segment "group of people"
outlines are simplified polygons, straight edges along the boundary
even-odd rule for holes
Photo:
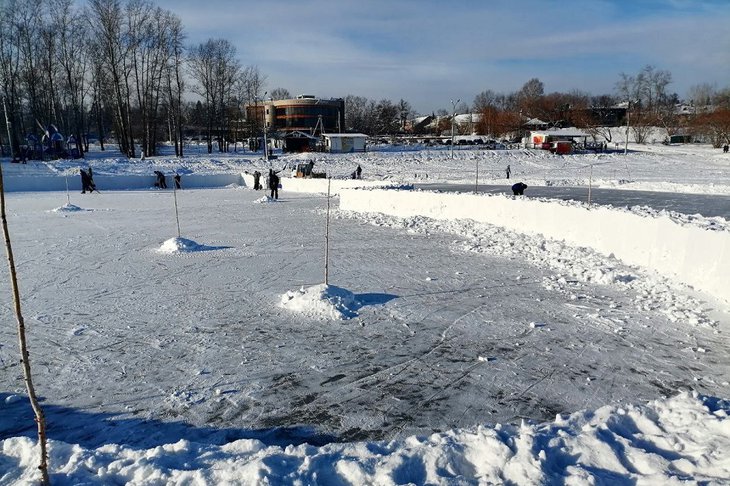
[[[154,187],[162,189],[167,189],[166,177],[164,173],[160,171],[154,171],[155,176],[156,180]],[[181,188],[181,176],[176,173],[173,177],[175,189],[180,190]]]
[[[278,190],[280,182],[279,176],[277,174],[281,171],[274,171],[273,169],[269,169],[269,172],[267,178],[267,185],[270,192],[270,199],[278,199]],[[261,178],[262,174],[257,170],[253,173],[254,183],[253,190],[259,190],[263,189],[261,182]]]
[[[93,179],[93,171],[91,167],[87,169],[80,169],[80,173],[82,190],[81,193],[84,194],[88,191],[90,193],[95,191],[99,192]],[[154,171],[156,179],[154,186],[161,189],[166,189],[167,187],[166,177],[164,173],[160,171]],[[175,189],[181,189],[181,176],[176,173],[173,177]]]
[[[524,195],[524,191],[528,186],[521,182],[512,185],[511,190],[513,191],[513,195]],[[510,180],[511,172],[511,168],[508,164],[505,170],[506,178]]]
[[[360,165],[358,164],[356,169],[355,169],[351,175],[352,179],[362,179],[362,169]]]

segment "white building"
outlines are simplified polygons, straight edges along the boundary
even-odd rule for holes
[[[356,133],[336,133],[328,134],[326,133],[322,135],[325,145],[325,151],[333,153],[342,153],[365,152],[366,141],[368,137],[364,134]]]

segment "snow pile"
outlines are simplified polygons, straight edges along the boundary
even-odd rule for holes
[[[260,198],[255,200],[254,199],[254,203],[260,204],[265,203],[274,203],[278,202],[278,199],[271,198],[270,196],[264,196]]]
[[[79,207],[69,203],[67,203],[60,207],[56,208],[53,209],[52,212],[77,212],[84,211],[86,210]]]
[[[318,448],[307,444],[285,447],[269,446],[255,439],[238,440],[221,446],[191,442],[184,440],[145,450],[110,443],[94,449],[52,440],[50,444],[51,473],[55,484],[119,484],[129,482],[137,484],[407,484],[610,484],[617,482],[648,484],[677,484],[687,480],[723,484],[730,479],[730,421],[728,417],[730,403],[712,398],[683,393],[672,398],[653,401],[645,405],[605,406],[593,411],[576,412],[568,416],[557,415],[553,423],[510,425],[486,425],[423,436],[413,436],[390,442],[331,443]],[[38,479],[36,442],[24,436],[0,441],[0,484],[25,484]]]
[[[282,307],[313,318],[337,320],[348,319],[357,316],[356,311],[359,305],[353,293],[345,289],[335,286],[322,284],[307,287],[303,287],[295,291],[289,291],[281,297],[281,303]]]
[[[163,243],[158,250],[158,252],[171,254],[176,253],[193,252],[200,251],[203,247],[194,241],[179,237],[174,238],[170,238]]]

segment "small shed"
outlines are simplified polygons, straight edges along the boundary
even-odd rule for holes
[[[322,134],[325,146],[325,151],[333,153],[342,153],[365,152],[366,146],[367,135],[359,133],[340,133],[336,134]]]
[[[577,128],[557,128],[530,132],[530,142],[533,148],[551,148],[554,142],[569,142],[579,144],[585,147],[587,140],[591,135]]]
[[[283,135],[284,144],[283,148],[284,152],[305,152],[314,151],[319,140],[319,138],[303,132],[301,131],[293,131]]]

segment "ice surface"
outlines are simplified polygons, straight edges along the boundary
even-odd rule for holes
[[[90,159],[100,180],[145,175],[157,168],[181,170],[185,189],[177,194],[181,230],[190,243],[178,241],[172,191],[102,190],[102,194],[82,195],[51,191],[7,194],[8,216],[17,262],[36,383],[48,419],[53,479],[59,484],[160,483],[246,483],[463,484],[512,482],[518,484],[642,482],[652,484],[692,481],[720,484],[729,481],[727,402],[712,397],[727,397],[730,375],[727,308],[681,284],[587,248],[482,223],[342,212],[334,198],[330,231],[330,288],[322,287],[326,198],[282,190],[278,204],[253,204],[262,194],[228,185],[233,176],[264,164],[254,157],[222,156],[130,160],[108,158]],[[315,157],[321,170],[347,175],[358,162],[367,178],[408,183],[415,173],[430,173],[430,180],[468,180],[475,162],[495,181],[506,162],[530,180],[580,184],[589,156],[567,158],[527,151],[463,151],[393,150],[348,156],[312,154],[281,157],[282,164]],[[23,386],[11,306],[0,306],[0,339],[0,484],[25,484],[36,477],[35,426]],[[727,186],[707,182],[730,180],[727,160],[708,149],[691,146],[681,153],[675,146],[607,158],[593,172],[607,184],[620,178],[685,191],[728,193]],[[2,164],[14,178],[62,173],[78,160],[51,164]],[[220,189],[194,189],[210,175],[220,176]],[[50,211],[68,198],[82,211]],[[304,314],[281,306],[282,295],[297,301]],[[713,225],[700,215],[689,225]],[[179,251],[159,252],[162,241]],[[0,292],[10,302],[7,285]]]

